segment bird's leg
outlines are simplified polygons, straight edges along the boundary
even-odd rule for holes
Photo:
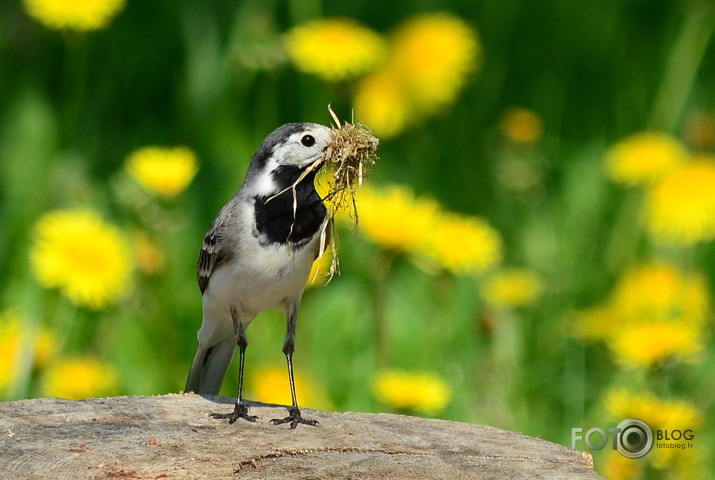
[[[273,419],[269,422],[275,425],[289,423],[291,429],[295,429],[298,424],[302,424],[314,426],[318,424],[318,421],[305,419],[302,416],[297,401],[294,378],[292,358],[294,350],[295,340],[295,330],[298,307],[297,303],[289,309],[286,335],[283,348],[287,363],[288,373],[292,400],[292,404],[289,410],[289,416],[281,419]]]
[[[237,344],[239,348],[239,367],[238,390],[237,398],[233,412],[224,414],[215,413],[211,414],[212,418],[220,419],[229,418],[229,424],[234,424],[240,417],[250,422],[256,422],[257,416],[248,415],[248,405],[243,402],[242,396],[244,369],[245,352],[248,344],[246,333],[240,321],[239,321],[237,312],[233,305],[231,305],[231,313],[237,340]]]

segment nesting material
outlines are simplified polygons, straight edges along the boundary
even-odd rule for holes
[[[347,210],[356,227],[359,220],[357,204],[355,196],[357,191],[362,187],[367,179],[371,169],[378,157],[376,151],[380,141],[368,128],[358,123],[341,122],[333,110],[327,106],[335,125],[332,129],[333,140],[328,146],[322,163],[327,169],[327,177],[328,191],[324,199],[330,210],[330,222],[327,222],[321,238],[321,253],[329,245],[332,252],[332,259],[329,271],[328,278],[339,272],[339,267],[337,251],[337,236],[334,231],[327,231],[334,228],[333,218],[340,210]]]
[[[358,213],[355,198],[356,191],[362,187],[377,159],[376,151],[379,144],[378,138],[374,136],[370,130],[361,124],[341,123],[335,113],[329,107],[329,111],[336,126],[332,129],[333,141],[329,144],[323,161],[332,172],[328,184],[329,190],[325,199],[329,204],[333,213],[342,210],[349,210],[355,224],[358,224]]]

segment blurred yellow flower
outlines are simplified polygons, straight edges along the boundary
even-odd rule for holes
[[[321,198],[325,199],[330,193],[331,187],[331,183],[333,180],[332,174],[333,172],[329,169],[327,164],[317,172],[314,183],[317,191]]]
[[[47,367],[41,381],[41,390],[43,395],[49,397],[56,397],[68,399],[83,399],[93,397],[106,397],[119,393],[119,375],[115,368],[110,364],[92,357],[85,356],[74,358],[57,360]]]
[[[264,366],[259,368],[251,375],[249,388],[256,401],[281,405],[291,405],[292,401],[287,370],[285,366]],[[319,409],[325,409],[330,408],[330,404],[321,386],[313,378],[309,381],[296,371],[294,378],[297,398],[301,406]]]
[[[330,276],[331,265],[333,261],[333,256],[332,252],[329,248],[319,258],[314,261],[308,280],[307,286],[310,287],[323,285]]]
[[[101,309],[112,303],[126,291],[130,282],[133,264],[128,243],[121,232],[115,227],[103,221],[96,212],[88,210],[58,210],[44,215],[37,222],[34,229],[34,238],[30,253],[34,273],[39,282],[47,288],[58,288],[72,303],[92,309]]]
[[[358,22],[348,18],[327,18],[313,21],[293,28],[286,36],[285,43],[289,57],[300,71],[318,76],[328,81],[339,81],[355,77],[368,72],[375,68],[385,58],[386,48],[385,42],[381,36]]]
[[[709,289],[704,278],[698,274],[684,275],[667,263],[653,263],[639,266],[628,270],[619,281],[607,302],[603,305],[576,314],[576,334],[584,338],[594,340],[603,340],[611,350],[617,362],[629,368],[650,366],[672,358],[683,361],[695,361],[706,344],[706,325],[711,313]]]
[[[500,122],[500,129],[503,136],[510,141],[519,144],[531,144],[537,142],[541,137],[543,133],[543,121],[539,114],[531,110],[520,107],[514,107],[508,109],[502,114]]]
[[[606,340],[617,362],[622,364],[626,367],[633,368],[655,364],[674,357],[682,361],[695,361],[695,355],[701,352],[705,347],[705,341],[702,330],[696,325],[680,322],[659,321],[621,326],[618,331]]]
[[[639,390],[638,391],[630,390],[624,387],[614,387],[605,394],[605,406],[609,414],[615,419],[638,418],[643,420],[655,429],[670,429],[697,428],[702,425],[703,415],[693,404],[685,400],[660,398],[651,392]]]
[[[418,198],[410,187],[399,185],[390,185],[379,188],[368,186],[358,192],[357,197],[359,212],[359,227],[361,232],[371,240],[388,249],[392,249],[409,253],[414,253],[423,248],[427,235],[434,229],[438,218],[439,204],[435,201],[425,197]]]
[[[362,124],[368,125],[377,136],[384,139],[396,136],[408,126],[414,114],[414,110],[409,97],[399,78],[388,70],[381,70],[367,76],[358,84],[354,102],[356,116]]]
[[[106,27],[112,19],[125,6],[125,0],[23,0],[26,11],[32,17],[47,27],[53,29],[67,29],[81,31],[88,31],[101,29]]]
[[[709,241],[715,238],[715,158],[709,155],[703,155],[672,173],[650,188],[648,193],[647,204],[647,229],[656,242],[684,246],[688,246],[700,241]]]
[[[605,161],[606,174],[614,181],[626,186],[643,185],[653,184],[676,170],[687,162],[688,154],[684,146],[675,138],[666,133],[647,131],[634,134],[620,141],[610,148],[606,154]]]
[[[441,107],[454,102],[459,92],[466,82],[467,75],[476,68],[481,55],[481,48],[476,31],[459,18],[448,13],[430,13],[413,17],[401,25],[393,36],[391,54],[388,67],[394,70],[421,111],[430,113]]]
[[[481,218],[453,213],[445,210],[433,199],[425,197],[417,197],[410,187],[402,185],[389,185],[381,187],[365,187],[357,193],[357,203],[359,211],[359,229],[366,237],[386,249],[407,253],[421,265],[438,266],[458,275],[481,273],[494,267],[502,259],[502,244],[500,234]]]
[[[663,262],[656,262],[635,266],[626,271],[618,282],[612,295],[611,304],[622,318],[621,325],[628,323],[641,323],[648,320],[655,321],[665,320],[684,321],[691,324],[702,325],[708,320],[711,299],[707,283],[703,275],[697,273],[683,274],[670,264]]]
[[[147,190],[169,197],[175,196],[185,190],[194,177],[198,170],[198,164],[195,154],[188,147],[176,147],[172,148],[158,147],[145,147],[131,153],[126,160],[126,169],[135,180]]]
[[[483,297],[486,303],[494,307],[519,307],[528,305],[533,303],[541,294],[543,287],[540,277],[534,272],[526,269],[506,269],[497,272],[488,277],[482,284],[480,289]]]
[[[33,368],[43,368],[58,349],[58,343],[57,336],[44,327],[34,332],[23,313],[13,308],[0,312],[0,398],[12,394],[19,376],[23,370],[23,364],[28,363]]]
[[[604,404],[608,413],[617,421],[629,418],[637,418],[646,422],[654,430],[683,430],[691,429],[696,433],[703,423],[704,416],[695,405],[686,400],[661,398],[651,392],[639,390],[637,391],[621,387],[614,387],[609,390],[604,397]],[[654,448],[647,456],[653,466],[659,469],[684,468],[692,468],[701,460],[698,453],[693,449],[671,448]],[[674,443],[688,442],[684,439],[670,440]]]
[[[422,248],[423,254],[451,272],[459,275],[483,273],[493,268],[501,261],[503,253],[503,247],[500,234],[483,219],[479,217],[463,215],[444,211],[438,218],[432,228],[425,233],[425,242]]]
[[[452,388],[446,381],[436,374],[427,372],[411,372],[390,369],[379,371],[376,376],[373,383],[373,393],[377,400],[399,411],[418,412],[436,414],[443,410],[450,402],[452,395]]]
[[[459,18],[445,13],[432,13],[414,17],[402,24],[394,33],[387,58],[380,68],[359,83],[354,101],[357,120],[369,126],[380,138],[388,138],[396,135],[425,115],[433,114],[438,109],[454,102],[467,80],[468,74],[476,69],[481,53],[481,48],[476,31]]]

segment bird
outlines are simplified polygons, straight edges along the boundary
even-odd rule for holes
[[[286,360],[292,401],[287,417],[270,420],[272,424],[289,424],[292,430],[299,424],[315,426],[318,421],[303,418],[297,402],[293,369],[293,358],[298,311],[313,263],[325,247],[331,219],[323,200],[315,189],[315,177],[324,160],[326,150],[333,138],[332,129],[316,123],[288,123],[277,128],[266,137],[252,156],[242,186],[218,213],[203,240],[197,266],[197,280],[202,296],[202,323],[197,335],[198,345],[190,370],[184,392],[217,395],[237,346],[239,351],[239,369],[238,392],[233,412],[211,414],[212,418],[227,419],[232,425],[240,418],[254,423],[258,417],[248,414],[249,407],[243,398],[244,361],[248,342],[246,329],[260,312],[277,307],[285,312],[287,327],[282,349]]]

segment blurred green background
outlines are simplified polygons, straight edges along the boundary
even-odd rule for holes
[[[648,205],[659,183],[619,177],[607,168],[608,153],[636,132],[654,131],[678,144],[688,162],[712,163],[715,144],[715,55],[713,51],[715,4],[711,0],[573,2],[465,1],[378,2],[189,0],[181,2],[95,0],[116,9],[97,30],[42,22],[43,0],[4,1],[0,15],[0,312],[0,394],[5,400],[38,396],[150,395],[181,391],[194,353],[202,309],[194,272],[202,238],[218,210],[240,186],[252,152],[269,132],[281,124],[300,120],[329,124],[328,103],[342,119],[367,123],[382,140],[369,185],[376,193],[400,184],[415,202],[435,202],[441,215],[480,220],[500,236],[496,260],[464,273],[428,261],[417,251],[384,243],[368,228],[371,212],[366,200],[366,231],[339,226],[341,273],[327,285],[308,288],[299,317],[296,358],[304,406],[337,410],[393,411],[495,425],[571,446],[571,428],[612,427],[628,416],[641,416],[657,429],[695,429],[694,449],[657,448],[641,460],[628,460],[607,449],[595,453],[597,470],[608,478],[712,478],[714,353],[711,343],[711,288],[715,278],[713,182],[701,174],[696,197],[683,203],[704,231],[669,242],[648,228]],[[412,120],[383,136],[354,105],[364,81],[398,55],[401,25],[438,11],[465,28],[473,49],[456,71],[456,87],[439,104],[408,112]],[[132,264],[124,293],[100,306],[89,307],[41,277],[31,251],[41,242],[38,224],[48,213],[77,208],[92,210],[125,239]],[[293,28],[336,17],[351,18],[380,38],[383,58],[360,72],[334,80],[305,70],[290,50]],[[280,311],[262,315],[248,331],[247,379],[250,399],[272,401],[271,392],[288,388],[265,384],[284,370],[281,348],[285,325]],[[198,171],[187,188],[165,196],[142,184],[126,165],[131,152],[152,146],[187,146],[196,158]],[[639,361],[617,350],[622,314],[613,310],[632,297],[637,304],[665,305],[669,328],[691,335],[681,343],[664,344],[678,335],[637,333]],[[656,265],[661,279],[633,294],[626,279],[640,266]],[[489,296],[490,281],[513,269],[502,296]],[[235,395],[235,365],[227,376],[222,393]],[[342,54],[327,43],[314,61]],[[647,156],[634,176],[654,164]],[[460,237],[440,240],[461,249]],[[696,320],[685,322],[693,300]],[[57,365],[75,366],[58,374]]]

